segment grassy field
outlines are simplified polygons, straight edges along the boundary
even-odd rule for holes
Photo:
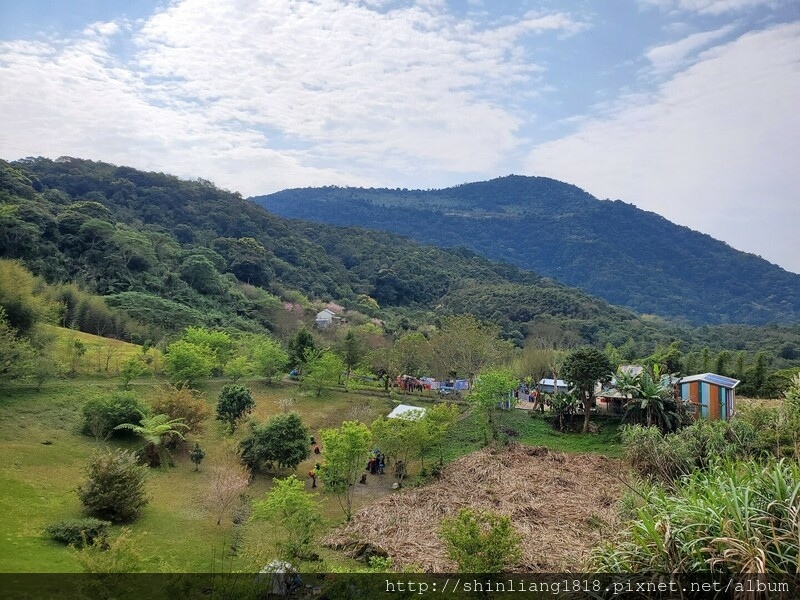
[[[99,447],[95,439],[79,434],[81,405],[90,397],[119,390],[119,381],[84,378],[46,383],[38,391],[31,385],[0,389],[0,486],[3,492],[0,502],[0,572],[69,572],[81,569],[75,551],[47,539],[43,534],[44,526],[62,519],[81,516],[81,507],[74,489],[83,479],[83,467]],[[152,498],[141,519],[130,526],[145,570],[198,572],[257,569],[273,558],[270,547],[274,532],[261,522],[235,526],[228,516],[219,527],[202,499],[209,485],[209,468],[247,432],[244,426],[231,437],[213,417],[200,435],[189,434],[190,443],[197,439],[208,453],[198,473],[185,453],[176,455],[176,468],[153,469],[147,487]],[[321,429],[340,425],[342,421],[357,417],[368,423],[391,410],[395,403],[386,397],[335,390],[320,398],[303,394],[295,383],[267,385],[257,381],[247,381],[257,403],[253,416],[262,422],[280,411],[279,400],[294,399],[294,407],[317,440]],[[521,442],[569,452],[600,452],[614,457],[619,454],[615,423],[602,424],[600,433],[586,436],[554,433],[547,420],[520,410],[504,414],[504,426],[518,433],[515,437]],[[481,447],[484,436],[477,418],[466,412],[447,436],[444,455],[448,461]],[[356,509],[391,492],[392,476],[370,478],[368,486],[357,486],[354,503]],[[328,528],[344,520],[335,498],[319,494]],[[249,498],[260,499],[271,487],[271,477],[257,475],[249,488]],[[327,567],[345,568],[356,564],[330,551],[318,549]],[[214,405],[224,381],[209,381],[200,389],[208,403]],[[156,381],[140,380],[132,388],[146,401],[155,392]],[[314,462],[313,457],[299,466],[295,473],[302,481]],[[135,437],[110,442],[114,447],[139,447]],[[394,399],[414,403],[414,399],[392,395]],[[412,465],[412,475],[419,469]]]
[[[54,350],[54,359],[58,366],[60,371],[66,373],[74,367],[77,374],[82,377],[98,377],[105,378],[118,375],[121,367],[127,359],[133,356],[141,356],[147,360],[151,369],[160,373],[161,361],[161,353],[155,348],[149,348],[146,354],[142,352],[141,346],[118,340],[102,337],[79,331],[50,325],[42,325],[42,330],[46,336],[51,337]],[[82,356],[74,358],[72,347],[77,340],[83,345],[84,351]]]

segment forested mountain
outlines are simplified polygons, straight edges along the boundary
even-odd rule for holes
[[[800,275],[790,273],[754,255],[737,251],[724,243],[618,200],[601,201],[573,185],[542,177],[509,176],[485,182],[466,184],[442,190],[402,190],[325,187],[294,189],[251,199],[278,215],[338,225],[353,225],[401,233],[421,242],[446,247],[465,246],[491,259],[505,261],[587,291],[609,302],[638,312],[681,319],[693,324],[741,323],[745,324],[790,323],[800,322]]]
[[[578,338],[597,343],[614,329],[619,344],[631,336],[654,339],[666,336],[656,327],[638,322],[634,314],[512,266],[494,263],[464,249],[446,250],[423,246],[397,235],[291,222],[275,216],[237,194],[217,189],[205,181],[184,181],[170,176],[85,160],[63,158],[58,160],[34,159],[2,164],[0,171],[0,256],[21,259],[32,271],[50,281],[74,281],[149,324],[180,327],[193,320],[241,327],[268,326],[272,310],[296,291],[315,299],[334,300],[384,318],[392,317],[392,309],[429,313],[427,318],[464,311],[503,324],[507,336],[521,340],[525,322],[553,320],[566,323]],[[172,323],[167,323],[164,313],[172,315]]]
[[[72,158],[53,160],[38,158],[0,164],[0,257],[15,258],[49,282],[72,282],[101,297],[104,303],[156,332],[170,333],[194,323],[249,331],[273,329],[290,303],[333,300],[367,317],[382,319],[389,333],[436,323],[439,317],[466,312],[501,325],[503,336],[520,344],[530,333],[546,331],[569,343],[624,346],[629,354],[643,356],[678,339],[685,342],[684,350],[709,344],[718,349],[793,351],[800,347],[798,327],[763,329],[730,326],[697,330],[639,316],[562,284],[508,264],[493,262],[465,248],[443,249],[418,244],[402,236],[356,228],[344,228],[279,218],[237,194],[218,189],[206,181],[186,181],[167,175]]]

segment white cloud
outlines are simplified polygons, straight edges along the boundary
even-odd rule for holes
[[[800,273],[800,255],[795,241],[800,224],[800,172],[796,167],[800,149],[800,112],[796,110],[800,81],[800,24],[793,23],[743,35],[735,41],[702,53],[699,62],[666,82],[647,102],[622,103],[609,118],[587,120],[573,135],[535,147],[529,158],[528,172],[570,181],[601,197],[620,198],[726,241],[736,247],[762,256]]]
[[[706,47],[713,42],[730,34],[737,27],[734,25],[727,25],[716,30],[692,34],[672,43],[654,47],[647,51],[645,55],[650,62],[654,71],[660,73],[671,71],[683,65],[686,60],[696,51]]]
[[[718,15],[736,12],[742,12],[751,9],[764,6],[772,7],[779,4],[780,0],[638,0],[641,6],[653,6],[658,8],[663,11],[683,11],[709,15]]]
[[[583,26],[564,13],[525,15],[514,22],[488,29],[470,21],[458,21],[443,11],[439,1],[404,4],[339,0],[245,2],[209,0],[181,0],[139,24],[97,22],[71,40],[5,43],[0,50],[1,109],[7,120],[1,149],[4,157],[65,154],[90,157],[210,179],[244,193],[263,193],[294,185],[354,183],[384,182],[410,173],[491,172],[519,143],[515,135],[522,119],[514,90],[521,82],[533,87],[540,71],[519,45],[526,36],[549,31],[570,34]],[[132,54],[123,56],[115,52],[120,40]]]

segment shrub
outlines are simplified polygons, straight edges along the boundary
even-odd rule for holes
[[[123,391],[106,396],[91,398],[84,404],[82,411],[83,418],[82,433],[86,435],[93,435],[98,438],[105,439],[113,434],[115,427],[124,423],[139,424],[147,409],[135,393],[128,391]]]
[[[92,544],[97,540],[102,543],[105,539],[112,522],[89,517],[90,518],[70,519],[66,519],[50,525],[46,527],[45,532],[52,540],[70,545],[79,546],[86,544]]]
[[[237,421],[254,408],[255,404],[250,389],[241,385],[229,385],[224,386],[218,399],[217,412],[217,419],[225,422],[229,425],[232,432],[235,428]]]
[[[462,508],[456,515],[443,519],[439,533],[443,541],[449,557],[456,563],[461,571],[472,573],[501,573],[508,567],[514,565],[520,558],[520,544],[522,537],[513,527],[509,517],[486,512],[474,512],[468,508]]]
[[[193,434],[200,434],[204,429],[205,422],[211,413],[208,403],[199,395],[186,385],[177,386],[165,385],[158,388],[155,399],[151,402],[153,413],[158,414],[166,414],[171,420],[180,419]],[[179,438],[170,439],[170,444],[175,444]]]
[[[264,424],[251,423],[251,433],[240,442],[240,450],[243,462],[252,470],[256,471],[265,469],[272,470],[274,464],[283,469],[294,469],[309,456],[309,431],[303,424],[298,414],[293,412],[277,415]]]
[[[77,488],[78,495],[87,513],[93,516],[115,522],[130,522],[139,517],[148,500],[144,487],[148,469],[138,464],[135,454],[129,451],[117,450],[100,454],[91,460],[86,469],[88,479]]]
[[[115,598],[127,596],[130,591],[131,579],[112,575],[146,572],[147,568],[145,560],[138,551],[142,539],[138,536],[134,536],[128,528],[124,526],[115,538],[85,546],[74,554],[77,559],[84,573],[101,574],[98,576],[80,579],[82,596],[92,598]]]

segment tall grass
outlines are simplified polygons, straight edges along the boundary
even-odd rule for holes
[[[672,490],[656,485],[646,484],[640,487],[641,501],[633,519],[617,540],[599,549],[591,556],[589,569],[614,572],[653,572],[676,573],[711,571],[722,574],[797,573],[800,538],[800,467],[796,461],[771,459],[765,465],[727,460],[713,461],[706,470],[698,470],[687,476]]]

